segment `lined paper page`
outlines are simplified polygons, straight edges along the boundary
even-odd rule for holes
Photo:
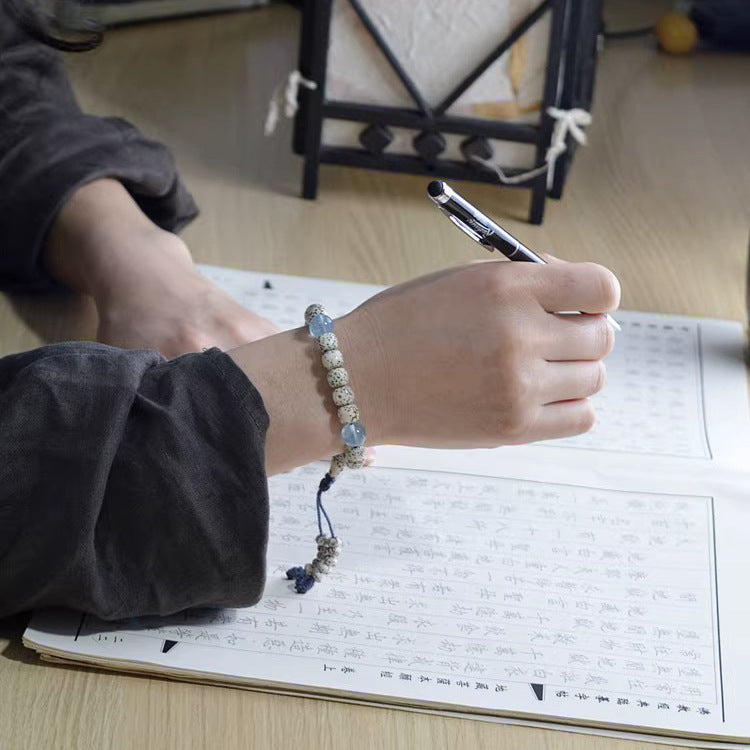
[[[399,702],[435,703],[486,711],[559,717],[706,733],[722,731],[723,698],[718,639],[711,498],[648,494],[445,473],[376,468],[341,476],[330,504],[337,532],[346,545],[337,571],[302,597],[282,575],[289,565],[306,562],[314,552],[315,525],[312,501],[323,466],[310,466],[271,480],[272,530],[266,595],[257,607],[245,610],[194,611],[167,618],[110,624],[86,617],[68,646],[92,655],[151,662],[170,668],[240,676],[262,683],[281,683]]]

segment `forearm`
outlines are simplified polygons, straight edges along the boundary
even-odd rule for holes
[[[90,116],[81,113],[59,57],[55,51],[32,39],[21,29],[5,2],[0,0],[0,236],[2,240],[0,259],[0,282],[7,288],[42,288],[51,286],[49,276],[45,273],[44,248],[56,217],[80,186],[108,177],[120,180],[146,216],[163,229],[175,230],[183,226],[197,214],[196,206],[179,179],[171,155],[164,147],[143,137],[133,126],[121,119]]]
[[[98,301],[106,301],[116,294],[128,291],[128,286],[143,275],[143,268],[154,268],[154,272],[174,273],[176,266],[192,265],[189,251],[183,243],[157,227],[143,212],[120,182],[112,179],[99,179],[80,187],[60,211],[52,227],[45,250],[44,261],[48,271],[54,278],[73,290],[90,294]]]
[[[155,352],[121,350],[86,342],[54,345],[0,359],[0,394],[4,407],[0,430],[0,585],[0,617],[27,609],[45,606],[66,606],[110,618],[175,612],[191,606],[250,606],[262,595],[269,507],[262,455],[267,418],[257,391],[225,355],[215,350],[166,362]]]

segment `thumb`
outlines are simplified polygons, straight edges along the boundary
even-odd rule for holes
[[[564,260],[557,257],[548,253],[539,253],[540,257],[541,257],[549,264],[562,264],[569,263],[569,261]]]

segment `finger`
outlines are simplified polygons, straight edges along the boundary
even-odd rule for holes
[[[570,361],[568,362],[546,362],[542,364],[540,395],[544,404],[588,398],[601,391],[606,382],[606,367],[602,361]]]
[[[613,273],[602,266],[592,263],[555,263],[546,265],[544,274],[540,274],[540,285],[537,295],[538,302],[549,312],[580,311],[591,313],[605,313],[617,308],[620,298],[620,285]]]
[[[558,264],[569,263],[569,261],[562,259],[548,253],[538,253],[546,262],[548,264],[553,264],[551,265]]]
[[[570,314],[566,315],[548,315],[548,324],[546,334],[546,339],[542,345],[541,355],[548,361],[591,360],[597,360],[605,357],[611,352],[615,342],[615,333],[603,315],[591,315]]]
[[[532,428],[524,433],[523,438],[518,442],[527,442],[563,438],[585,433],[591,429],[595,423],[595,411],[589,398],[551,403],[539,409],[537,420]]]

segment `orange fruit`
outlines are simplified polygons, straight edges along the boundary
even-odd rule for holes
[[[685,54],[691,52],[696,46],[698,39],[698,30],[694,22],[684,15],[673,11],[662,16],[655,26],[655,31],[661,48],[670,54]]]

